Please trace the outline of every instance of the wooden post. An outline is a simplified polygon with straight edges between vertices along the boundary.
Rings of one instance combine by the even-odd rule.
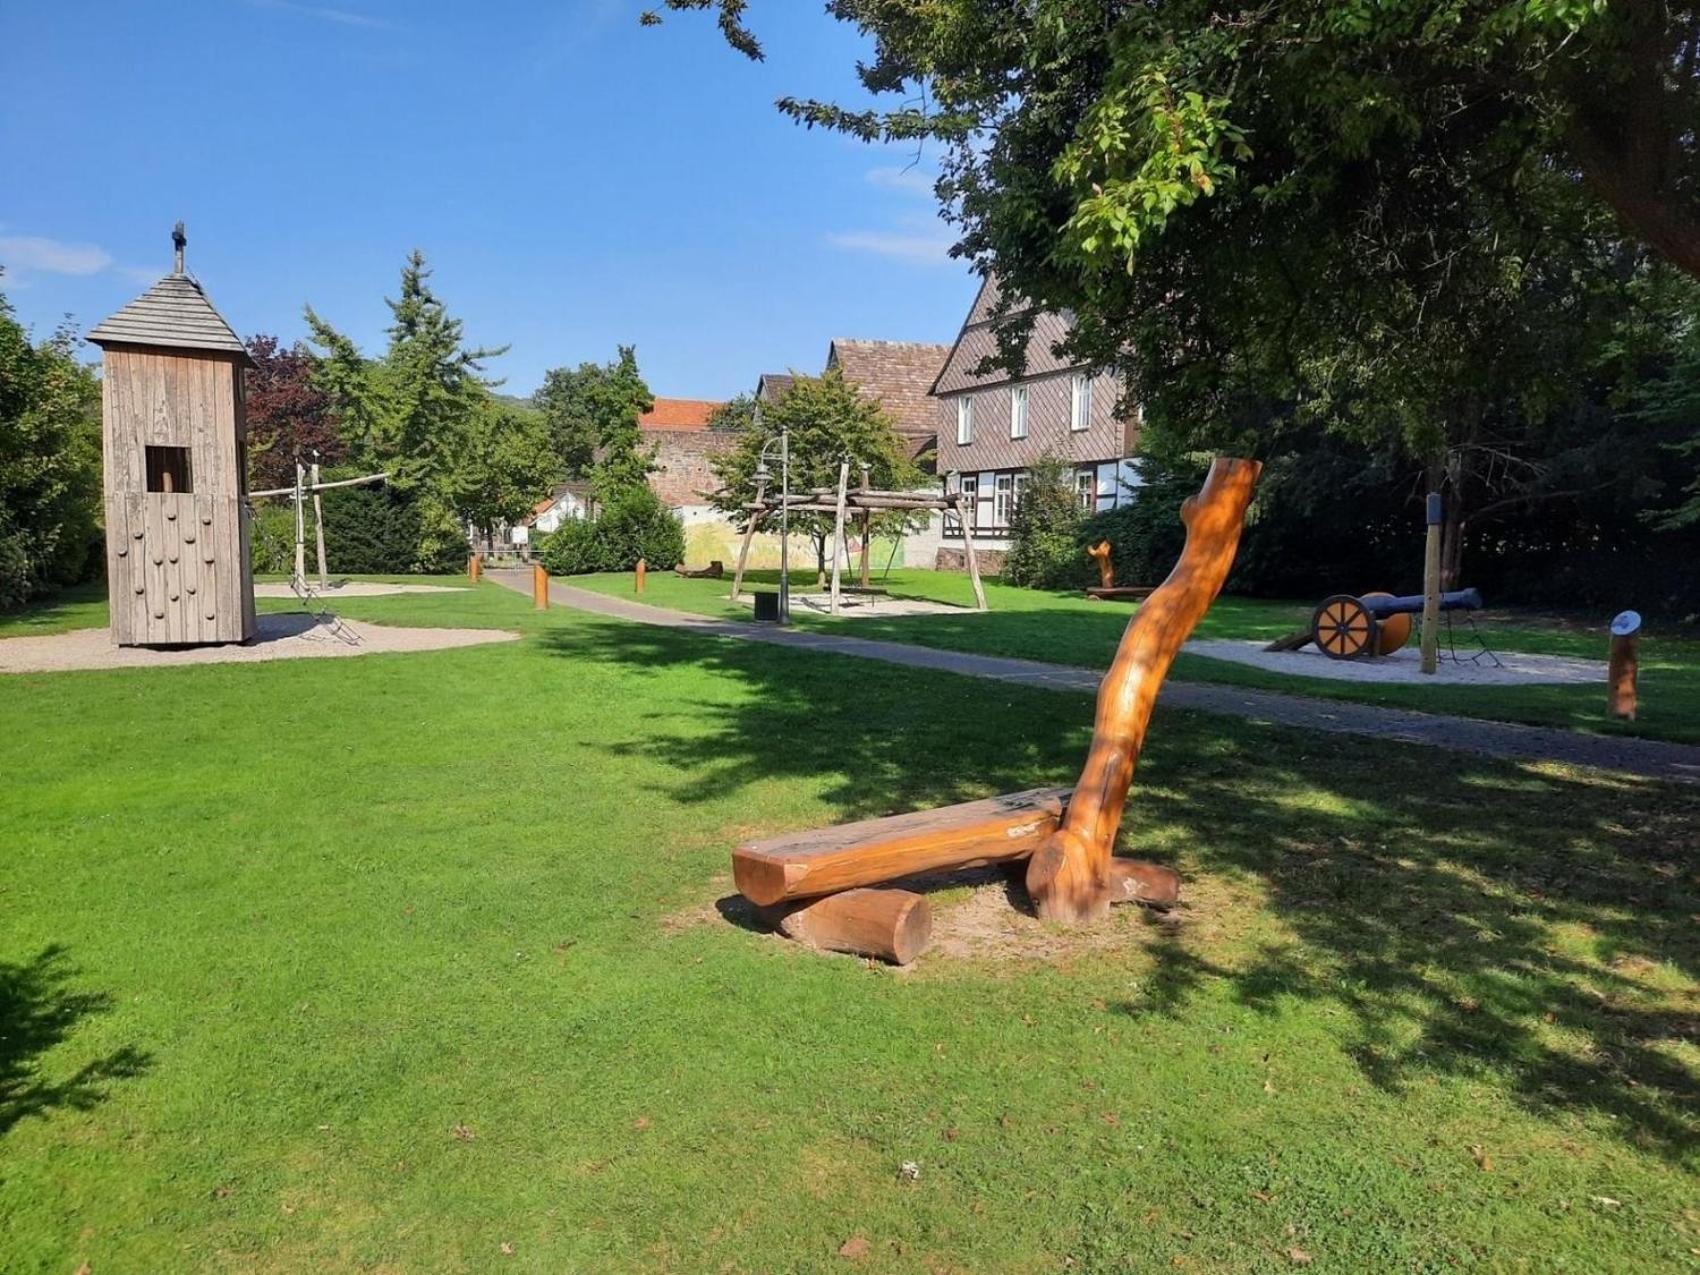
[[[965,557],[976,602],[976,609],[984,613],[988,608],[979,570],[976,553],[973,544],[973,526],[961,492],[956,495],[956,511],[963,529]]]
[[[1430,676],[1438,672],[1438,629],[1441,576],[1442,500],[1439,492],[1430,492],[1426,504],[1426,535],[1424,569],[1424,602],[1422,614],[1421,655],[1421,672]]]
[[[840,606],[841,571],[841,551],[845,543],[845,525],[849,461],[848,457],[841,462],[837,493],[835,528],[833,540],[833,557],[829,613],[835,616],[839,614]]]
[[[753,537],[756,533],[758,524],[767,511],[765,501],[766,479],[760,479],[758,483],[752,508],[748,512],[748,521],[742,541],[730,599],[735,602],[740,600],[742,582]]]
[[[295,546],[293,570],[293,583],[297,589],[305,587],[304,520],[304,468],[298,459],[295,465],[294,514]]]
[[[639,558],[635,568],[635,592],[639,594],[645,593],[646,585],[647,563],[645,559]]]
[[[929,901],[920,894],[898,889],[855,889],[809,902],[783,914],[776,925],[783,935],[812,947],[879,958],[902,966],[909,963],[922,953],[930,942],[932,923]]]
[[[539,610],[546,610],[549,604],[548,597],[549,580],[546,568],[540,563],[534,563],[534,609]]]
[[[318,575],[321,589],[328,588],[328,576],[322,512],[322,498],[319,491],[320,475],[320,465],[315,461],[311,468],[311,480],[313,487],[313,501],[315,513],[315,527]]]
[[[1089,546],[1085,551],[1087,556],[1095,561],[1100,575],[1100,588],[1107,590],[1114,588],[1115,583],[1114,566],[1111,558],[1112,546],[1108,540],[1101,540],[1097,545]]]
[[[871,511],[864,508],[861,517],[861,542],[860,585],[865,591],[871,587],[870,560],[871,556]],[[860,468],[860,489],[864,494],[869,490],[870,464],[863,462]]]
[[[1638,634],[1642,618],[1633,610],[1620,613],[1612,622],[1608,677],[1608,714],[1612,719],[1634,721],[1638,705],[1637,690],[1638,668]]]
[[[1181,515],[1187,531],[1185,546],[1170,576],[1155,590],[1130,620],[1098,692],[1093,738],[1088,757],[1061,824],[1031,858],[1025,882],[1038,914],[1047,920],[1080,921],[1103,915],[1112,898],[1112,851],[1156,696],[1177,653],[1219,592],[1231,569],[1261,466],[1257,461],[1219,457],[1214,461],[1201,490],[1183,504]]]
[[[481,580],[481,555],[474,553],[469,554],[467,571],[469,580],[475,584]]]

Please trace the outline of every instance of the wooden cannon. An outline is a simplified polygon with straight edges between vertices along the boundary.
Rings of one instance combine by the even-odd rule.
[[[1074,923],[1102,916],[1113,902],[1131,901],[1167,908],[1179,901],[1180,876],[1172,867],[1114,856],[1114,844],[1155,699],[1175,656],[1213,601],[1228,576],[1261,465],[1256,461],[1218,458],[1201,488],[1181,509],[1188,539],[1171,575],[1131,618],[1098,692],[1093,738],[1079,781],[1072,789],[1041,789],[740,844],[732,855],[735,887],[782,933],[815,946],[907,963],[925,947],[932,923],[926,897],[907,890],[876,888],[921,873],[996,863],[1025,863],[1025,886],[1039,917]]]
[[[1314,611],[1310,629],[1270,645],[1270,650],[1294,650],[1312,641],[1328,657],[1341,660],[1393,654],[1408,642],[1412,629],[1412,616],[1422,613],[1424,598],[1420,595],[1397,597],[1383,592],[1360,595],[1337,594],[1327,598]],[[1483,604],[1480,593],[1474,588],[1442,593],[1439,602],[1441,612],[1480,610]]]

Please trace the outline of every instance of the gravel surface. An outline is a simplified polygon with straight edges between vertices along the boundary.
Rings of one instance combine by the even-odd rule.
[[[1313,646],[1290,652],[1268,652],[1265,640],[1213,640],[1188,641],[1184,649],[1189,653],[1238,663],[1281,674],[1362,683],[1396,683],[1459,686],[1497,686],[1541,683],[1605,685],[1608,665],[1603,661],[1516,652],[1496,652],[1500,668],[1485,656],[1477,662],[1455,662],[1442,656],[1434,675],[1422,674],[1420,650],[1412,644],[1387,657],[1349,660],[1333,660]]]
[[[490,629],[396,627],[341,621],[362,640],[357,644],[346,643],[303,613],[259,615],[259,634],[252,643],[180,648],[116,647],[107,628],[87,629],[58,634],[0,640],[0,673],[48,672],[91,669],[138,668],[310,658],[337,658],[379,653],[423,651],[516,640],[520,634]]]
[[[367,597],[397,594],[446,594],[460,591],[454,586],[354,581],[334,582],[321,589],[314,580],[309,580],[309,585],[317,595],[327,600],[345,597]],[[292,598],[296,595],[288,583],[257,583],[254,590],[256,598]]]

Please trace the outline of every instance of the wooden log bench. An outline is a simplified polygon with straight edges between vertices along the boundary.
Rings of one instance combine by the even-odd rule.
[[[1042,788],[940,808],[784,835],[739,845],[733,852],[734,883],[741,894],[758,906],[829,894],[944,868],[961,868],[1027,857],[1057,828],[1071,792],[1068,788]]]
[[[784,835],[743,844],[733,851],[734,881],[739,892],[752,902],[764,906],[830,895],[942,869],[956,869],[1024,859],[1044,844],[1061,823],[1072,794],[1068,788],[1041,788],[935,809]],[[1111,861],[1112,898],[1169,908],[1178,901],[1180,875],[1167,866],[1120,858]]]

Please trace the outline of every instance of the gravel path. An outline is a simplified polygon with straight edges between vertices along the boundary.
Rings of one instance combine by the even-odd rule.
[[[57,634],[0,640],[0,673],[13,673],[257,662],[282,659],[351,657],[378,653],[423,651],[515,640],[520,634],[490,629],[398,627],[358,623],[344,619],[341,623],[362,639],[356,646],[343,641],[304,613],[260,614],[258,635],[253,643],[181,648],[143,648],[114,646],[109,628],[86,629]]]
[[[357,581],[333,582],[322,590],[313,578],[307,582],[317,595],[326,600],[347,597],[369,597],[396,594],[447,594],[460,591],[456,586],[430,585]],[[255,598],[293,598],[295,594],[289,583],[274,583],[255,584]]]
[[[1168,681],[1160,694],[1164,706],[1232,715],[1259,722],[1473,752],[1507,759],[1576,765],[1677,782],[1700,784],[1700,747],[1625,737],[1589,735],[1570,731],[1392,709],[1197,682]],[[811,631],[724,620],[647,605],[552,582],[549,597],[556,604],[635,622],[742,640],[802,648],[1051,689],[1095,693],[1101,676],[1099,671]],[[488,571],[487,578],[530,596],[530,572]]]

